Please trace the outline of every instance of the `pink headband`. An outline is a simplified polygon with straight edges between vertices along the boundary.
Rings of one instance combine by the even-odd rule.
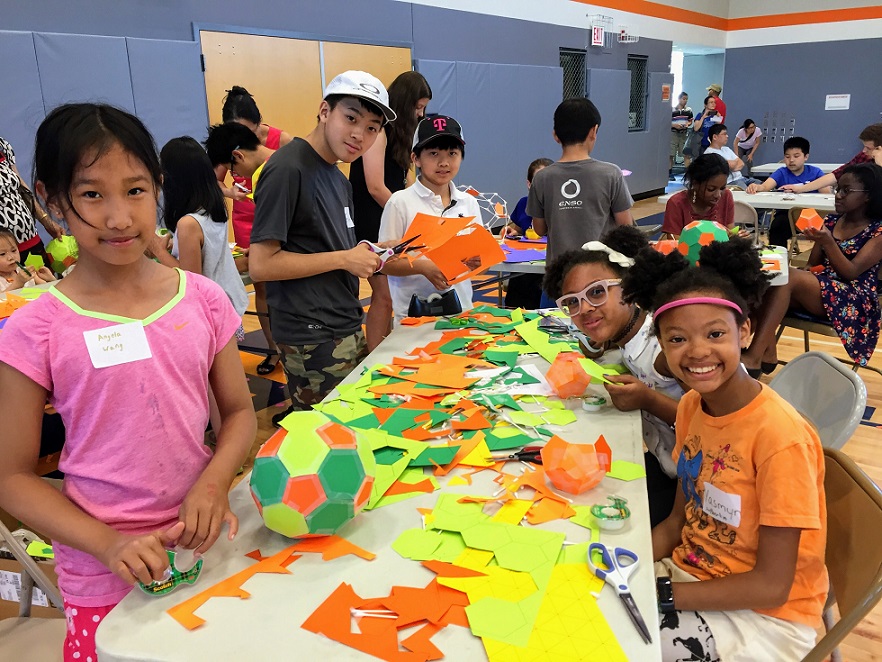
[[[718,305],[730,308],[736,311],[741,315],[744,311],[735,303],[725,299],[713,297],[690,297],[669,302],[659,307],[654,313],[654,317],[657,318],[663,313],[670,309],[682,306],[696,304],[705,304]]]

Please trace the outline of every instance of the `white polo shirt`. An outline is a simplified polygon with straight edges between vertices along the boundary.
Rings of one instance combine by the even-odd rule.
[[[451,202],[456,204],[446,209],[441,197],[437,195],[417,180],[412,186],[394,193],[389,199],[383,211],[379,233],[379,242],[399,239],[405,234],[416,214],[422,213],[434,216],[457,217],[475,217],[475,223],[481,223],[481,210],[475,197],[459,191],[451,181],[450,188]],[[388,276],[396,326],[407,315],[410,302],[413,294],[424,298],[433,293],[442,293],[448,290],[437,290],[422,274],[404,277]],[[473,308],[471,280],[465,280],[449,288],[456,291],[464,311]]]

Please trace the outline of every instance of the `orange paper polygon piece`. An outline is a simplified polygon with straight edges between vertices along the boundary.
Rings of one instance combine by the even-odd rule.
[[[455,430],[478,430],[490,428],[491,424],[484,416],[480,408],[463,413],[468,417],[461,421],[451,421],[451,427]]]
[[[484,441],[484,434],[478,431],[471,439],[463,439],[459,449],[454,456],[450,463],[444,467],[437,466],[434,472],[436,476],[441,476],[446,475],[473,451],[480,443]]]
[[[555,435],[546,443],[541,452],[543,467],[548,478],[555,487],[572,494],[580,494],[598,485],[611,467],[611,451],[602,434],[594,444],[578,444],[570,443]]]
[[[321,553],[323,561],[329,561],[347,555],[352,555],[370,561],[376,558],[375,554],[364,549],[337,535],[331,535],[309,538],[298,539],[295,551],[299,553],[310,552]]]
[[[557,355],[554,361],[546,374],[546,379],[558,396],[563,399],[582,395],[592,379],[579,364],[580,355],[574,352],[565,352]]]
[[[411,222],[402,238],[402,242],[418,236],[418,241],[412,242],[416,245],[422,245],[427,248],[421,249],[409,250],[408,254],[412,256],[418,256],[443,245],[471,223],[474,217],[439,217],[418,213]]]
[[[241,599],[249,598],[250,594],[241,588],[245,581],[260,573],[288,574],[292,572],[286,568],[292,561],[297,559],[300,555],[295,555],[295,546],[292,545],[272,556],[264,559],[201,592],[166,611],[168,614],[186,628],[192,630],[197,628],[204,624],[205,620],[195,615],[195,611],[213,597],[237,597]]]
[[[823,226],[823,220],[816,210],[811,208],[803,209],[795,223],[796,227],[802,232],[809,228],[816,230],[820,230]]]
[[[542,498],[534,503],[532,508],[526,514],[527,521],[532,525],[536,525],[557,519],[567,519],[577,514],[575,510],[567,502],[546,498]]]
[[[653,243],[652,246],[655,250],[665,255],[669,254],[676,250],[678,246],[678,241],[673,239],[667,240],[660,240]]]
[[[506,256],[502,250],[497,239],[483,226],[471,225],[466,233],[456,235],[441,246],[426,252],[426,257],[434,263],[446,277],[448,284],[452,285],[477,275],[495,265],[504,261]],[[481,265],[472,271],[463,262],[474,257],[480,257]]]

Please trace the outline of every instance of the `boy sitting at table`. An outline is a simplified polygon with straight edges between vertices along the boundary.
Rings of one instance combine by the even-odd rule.
[[[415,133],[411,157],[419,173],[417,180],[412,186],[392,194],[383,210],[379,232],[379,242],[401,239],[418,213],[441,217],[474,217],[477,223],[481,223],[481,211],[476,198],[457,189],[453,181],[459,171],[464,155],[465,144],[460,124],[452,117],[441,115],[430,115],[421,120]],[[389,278],[395,325],[407,316],[412,296],[424,298],[454,290],[464,311],[473,306],[471,281],[466,279],[451,287],[437,265],[425,256],[414,260],[402,259],[387,263],[383,271]],[[473,258],[464,262],[470,270],[480,266],[480,258]]]
[[[783,145],[784,157],[784,165],[771,174],[762,184],[750,184],[747,188],[747,194],[771,191],[782,186],[805,184],[823,176],[823,171],[817,167],[806,163],[809,157],[810,147],[809,141],[803,137],[795,136],[786,140]],[[791,237],[791,230],[788,217],[788,210],[776,210],[769,228],[769,244],[786,247],[788,241]],[[821,193],[829,193],[831,189],[827,186],[821,189]]]

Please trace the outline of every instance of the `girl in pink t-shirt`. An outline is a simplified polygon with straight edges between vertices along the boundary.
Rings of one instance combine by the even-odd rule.
[[[154,235],[160,168],[152,138],[137,117],[106,105],[70,104],[54,109],[38,128],[35,149],[36,191],[57,217],[63,218],[79,246],[78,269],[43,296],[14,313],[0,335],[0,414],[7,441],[0,452],[0,506],[51,537],[69,626],[64,660],[97,660],[94,638],[98,623],[138,581],[146,584],[161,578],[169,564],[165,548],[175,544],[202,554],[214,544],[225,521],[232,539],[239,525],[228,504],[228,489],[256,434],[255,416],[233,335],[241,321],[221,288],[205,278],[159,265],[144,253]],[[47,398],[61,415],[68,434],[59,465],[66,477],[60,493],[33,473],[39,451],[42,412]],[[209,384],[217,399],[222,419],[214,455],[202,442],[207,421]]]

